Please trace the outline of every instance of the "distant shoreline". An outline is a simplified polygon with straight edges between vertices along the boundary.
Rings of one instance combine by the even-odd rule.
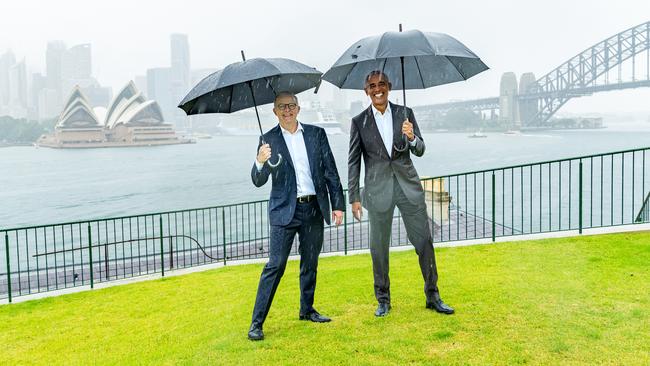
[[[10,147],[27,146],[33,146],[34,142],[30,143],[24,142],[26,143],[0,143],[0,148],[6,147]]]

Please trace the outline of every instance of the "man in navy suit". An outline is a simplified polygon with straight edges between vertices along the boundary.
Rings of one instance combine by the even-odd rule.
[[[318,313],[313,307],[318,259],[323,244],[324,220],[330,225],[330,202],[332,207],[331,216],[336,225],[341,225],[345,204],[341,183],[325,131],[320,127],[299,123],[297,117],[300,110],[297,97],[290,93],[279,93],[274,102],[273,112],[278,118],[280,124],[267,132],[261,139],[257,157],[251,172],[252,182],[258,187],[264,185],[272,176],[272,186],[269,203],[270,238],[269,261],[263,269],[260,280],[250,328],[248,334],[249,340],[262,340],[264,336],[262,328],[281,278],[284,273],[287,261],[295,235],[299,235],[300,271],[300,306],[299,319],[315,322],[329,322],[331,319]],[[280,153],[284,159],[275,169],[264,163],[270,160],[276,162]]]

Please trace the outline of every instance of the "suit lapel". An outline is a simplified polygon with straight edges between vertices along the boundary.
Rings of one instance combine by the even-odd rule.
[[[402,138],[403,140],[402,134],[403,112],[399,106],[389,103],[391,109],[393,124],[393,146],[402,146]],[[391,149],[393,154],[395,149]],[[392,159],[392,153],[391,156]]]
[[[374,113],[371,105],[367,110],[367,115],[366,120],[369,124],[364,127],[368,128],[370,134],[373,135],[372,141],[376,141],[380,145],[380,149],[384,151],[386,155],[390,158],[390,153],[387,151],[380,132],[376,121],[374,117]]]
[[[278,124],[276,135],[278,152],[280,155],[281,153],[284,158],[289,164],[295,170],[290,153],[286,144],[283,136],[281,127]],[[273,145],[271,148],[273,149]]]
[[[312,179],[316,176],[315,173],[315,160],[317,152],[318,145],[315,136],[315,130],[303,124],[303,137],[304,141],[311,173]]]

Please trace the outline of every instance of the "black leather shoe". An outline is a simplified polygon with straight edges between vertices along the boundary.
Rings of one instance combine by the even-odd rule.
[[[324,316],[320,314],[316,311],[315,310],[307,314],[300,314],[299,317],[300,320],[310,321],[312,322],[321,323],[330,322],[331,318]]]
[[[426,304],[426,308],[434,310],[439,313],[448,314],[452,314],[456,311],[454,309],[446,304],[438,297],[431,302],[427,302]]]
[[[264,338],[263,329],[262,331],[262,326],[255,323],[253,323],[250,328],[248,332],[248,339],[252,341],[256,341],[263,340]]]
[[[390,311],[391,307],[390,303],[379,303],[377,308],[375,312],[375,316],[378,317],[383,317],[387,315],[388,315],[389,311]]]

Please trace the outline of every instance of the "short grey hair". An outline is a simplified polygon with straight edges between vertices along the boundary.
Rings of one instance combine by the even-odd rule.
[[[274,105],[277,100],[282,97],[292,97],[294,101],[298,106],[299,104],[298,99],[296,95],[293,93],[286,91],[282,91],[277,94],[274,100]]]
[[[380,80],[384,81],[391,87],[392,85],[388,77],[383,71],[377,70],[373,70],[365,77],[364,88],[365,89],[368,87],[369,81],[372,77],[376,76],[380,76]]]

